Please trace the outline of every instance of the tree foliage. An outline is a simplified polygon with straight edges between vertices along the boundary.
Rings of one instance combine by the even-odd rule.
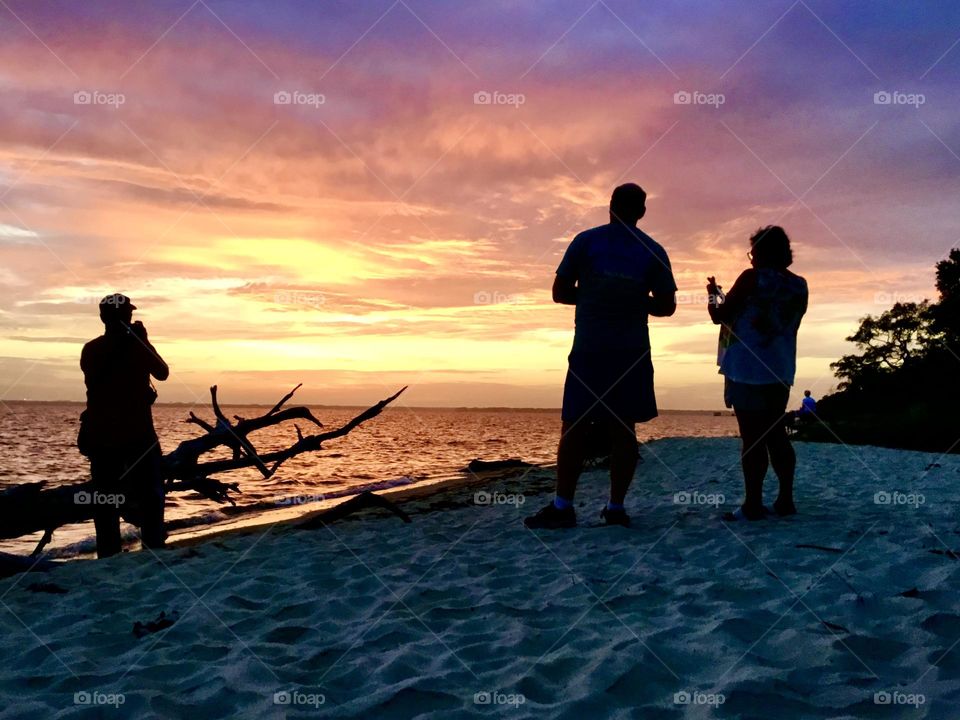
[[[846,339],[856,345],[856,352],[844,356],[831,365],[839,381],[838,391],[821,399],[818,405],[818,417],[822,422],[806,427],[806,439],[861,443],[947,452],[960,452],[960,384],[955,380],[960,374],[960,249],[954,249],[936,267],[937,302],[898,303],[878,316],[869,315],[861,319],[858,330]]]
[[[934,324],[933,306],[926,300],[921,303],[897,303],[878,317],[868,316],[862,319],[858,331],[845,339],[857,346],[859,353],[847,355],[830,365],[840,380],[839,389],[862,389],[879,381],[885,377],[914,367],[925,356],[934,340],[938,339],[939,333]]]
[[[940,296],[939,304],[934,308],[934,317],[939,330],[943,333],[947,342],[953,347],[958,347],[960,338],[960,249],[956,248],[950,251],[949,257],[937,263],[936,272],[936,286]]]

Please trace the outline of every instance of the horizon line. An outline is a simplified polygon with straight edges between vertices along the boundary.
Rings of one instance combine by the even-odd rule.
[[[553,407],[519,406],[481,406],[459,405],[454,406],[432,405],[400,405],[398,406],[388,406],[383,409],[413,408],[428,410],[480,410],[559,412],[563,409],[559,406]],[[85,406],[87,401],[79,400],[64,400],[4,399],[0,398],[0,404],[22,404],[71,405]],[[729,408],[717,409],[704,408],[700,409],[678,409],[664,408],[659,410],[660,413],[733,413]],[[314,408],[345,409],[368,408],[368,404],[343,404],[303,403],[299,405]],[[198,407],[202,404],[182,401],[155,402],[153,407],[161,406],[168,407],[186,407],[191,408]],[[221,403],[222,407],[236,407],[272,408],[276,403]]]

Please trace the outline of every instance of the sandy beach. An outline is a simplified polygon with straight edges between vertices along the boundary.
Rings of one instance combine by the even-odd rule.
[[[403,501],[413,523],[373,513],[310,532],[275,526],[160,553],[136,552],[103,561],[77,561],[46,573],[21,574],[0,583],[4,668],[0,718],[129,717],[275,718],[309,716],[401,718],[487,717],[738,718],[953,718],[960,693],[960,618],[956,602],[960,532],[954,502],[960,459],[913,452],[835,445],[799,444],[798,518],[728,525],[717,518],[741,497],[736,439],[669,439],[646,444],[628,505],[635,522],[631,529],[602,527],[597,516],[607,489],[602,471],[585,474],[577,500],[579,529],[532,533],[520,521],[547,499],[551,476],[547,471]],[[134,624],[156,621],[162,612],[166,621],[134,633]]]
[[[565,720],[960,720],[960,239],[956,228],[960,122],[960,2],[550,0],[538,2],[236,0],[0,0],[3,105],[0,130],[0,720],[560,719]]]

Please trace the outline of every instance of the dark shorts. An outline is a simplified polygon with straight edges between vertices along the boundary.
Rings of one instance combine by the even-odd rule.
[[[654,370],[649,351],[633,353],[610,353],[574,351],[569,356],[569,365],[564,388],[562,414],[562,419],[567,422],[585,420],[617,419],[627,424],[649,421],[658,415],[654,389]]]
[[[782,383],[764,384],[748,384],[738,382],[725,378],[724,399],[727,407],[746,412],[761,412],[772,415],[777,414],[784,414],[789,400],[790,387]]]
[[[91,479],[94,490],[105,495],[123,496],[118,504],[95,508],[99,515],[121,517],[141,527],[148,526],[152,528],[158,524],[162,526],[164,513],[165,495],[162,467],[162,453],[158,443],[144,451],[140,446],[95,454],[91,459]]]

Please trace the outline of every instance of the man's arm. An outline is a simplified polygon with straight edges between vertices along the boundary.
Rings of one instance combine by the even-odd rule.
[[[169,367],[149,341],[146,329],[142,322],[138,321],[129,327],[141,347],[146,367],[151,375],[156,379],[160,381],[165,381],[169,376]]]
[[[574,280],[565,278],[560,275],[556,275],[554,281],[552,289],[552,298],[555,303],[571,305],[576,305],[577,299],[577,288]]]
[[[152,376],[159,381],[165,381],[169,376],[169,367],[151,344],[147,343],[147,347],[149,352],[150,361],[149,368]]]
[[[655,246],[654,256],[656,261],[653,267],[652,280],[650,284],[651,292],[647,304],[648,315],[656,317],[669,317],[675,314],[677,308],[676,297],[677,285],[673,275],[671,262],[665,250],[659,246]]]
[[[583,273],[584,245],[584,234],[580,233],[573,240],[565,252],[561,262],[557,269],[552,289],[552,298],[555,303],[571,305],[576,305],[578,294],[577,282]]]
[[[675,292],[664,293],[660,292],[653,292],[649,299],[648,306],[648,314],[655,317],[669,317],[675,314],[677,307]]]
[[[80,362],[80,367],[84,377],[85,386],[89,387],[93,368],[92,367],[92,351],[90,343],[84,345],[81,353]]]

